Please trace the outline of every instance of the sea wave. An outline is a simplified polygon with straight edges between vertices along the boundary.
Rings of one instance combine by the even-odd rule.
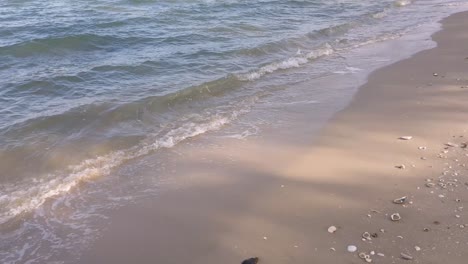
[[[406,6],[412,3],[412,1],[408,0],[396,0],[394,3],[395,6],[400,7]]]
[[[291,57],[287,59],[282,61],[276,62],[263,66],[257,70],[242,74],[238,74],[236,75],[240,80],[245,81],[252,81],[260,78],[266,74],[272,73],[281,70],[300,67],[301,65],[305,64],[311,60],[317,59],[321,57],[330,55],[334,53],[334,50],[330,44],[326,43],[324,45],[303,55],[299,54],[298,56]]]
[[[236,119],[241,115],[249,111],[250,106],[258,99],[255,97],[251,97],[236,105],[236,109],[226,113],[217,113],[213,115],[208,115],[204,117],[190,118],[186,120],[181,120],[181,125],[169,130],[163,134],[158,134],[150,136],[139,144],[133,147],[123,150],[119,150],[94,158],[85,160],[79,164],[71,166],[65,171],[47,175],[46,177],[39,179],[32,179],[22,184],[6,185],[1,186],[2,192],[0,196],[0,224],[4,224],[15,219],[15,217],[32,210],[42,205],[46,200],[69,192],[81,184],[103,176],[109,175],[113,169],[127,161],[146,155],[163,148],[170,148],[187,139],[203,134],[207,132],[216,130]]]
[[[69,51],[77,51],[86,52],[105,49],[109,47],[115,47],[116,42],[124,46],[141,43],[150,40],[137,37],[131,37],[125,38],[106,35],[86,34],[79,34],[81,35],[58,36],[39,39],[35,39],[6,46],[0,47],[0,55],[4,56],[23,57],[27,57],[45,54],[60,54]]]

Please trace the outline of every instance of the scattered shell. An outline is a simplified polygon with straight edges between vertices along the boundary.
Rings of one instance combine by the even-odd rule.
[[[415,250],[418,251],[422,250],[421,249],[419,246],[415,246]]]
[[[426,187],[431,188],[435,186],[435,184],[431,182],[427,182],[425,185]]]
[[[421,146],[417,148],[420,150],[425,150],[428,148],[424,146]]]
[[[378,234],[374,232],[375,233],[371,233],[371,237],[373,238],[377,238],[378,236]]]
[[[399,165],[397,165],[394,167],[400,169],[404,169],[407,167],[403,164]]]
[[[352,253],[357,251],[357,247],[354,245],[350,245],[347,247],[347,251]]]
[[[445,144],[447,145],[445,146],[454,147],[458,147],[458,144],[453,143],[449,142]]]
[[[369,240],[371,240],[371,236],[369,232],[365,232],[362,234],[362,238]]]
[[[438,76],[438,73],[433,73],[433,76]]]
[[[410,136],[402,136],[398,138],[401,140],[410,140],[414,137]]]
[[[465,227],[465,225],[460,225],[459,227],[462,229],[466,228]]]
[[[335,251],[336,251],[336,249],[332,247],[331,246],[330,250]]]
[[[371,256],[363,252],[360,252],[358,256],[362,259],[364,259],[367,263],[371,263],[372,261]]]
[[[370,254],[371,255],[375,255],[375,251],[371,251]]]
[[[400,257],[406,260],[413,260],[413,257],[410,255],[403,253],[399,254],[402,256]]]
[[[337,230],[338,229],[334,226],[330,226],[328,229],[328,232],[331,233],[335,233]]]
[[[399,213],[395,213],[391,215],[390,218],[392,221],[397,221],[401,220],[401,217]]]
[[[407,198],[407,196],[404,196],[393,200],[393,203],[398,204],[404,204],[406,202]]]
[[[468,146],[468,144],[466,143],[461,143],[460,146],[462,148],[467,148]]]
[[[431,230],[428,228],[424,228],[423,231],[425,232],[429,232]]]
[[[269,239],[265,236],[262,238],[265,240]]]
[[[378,256],[382,257],[386,256],[382,253],[377,253]]]

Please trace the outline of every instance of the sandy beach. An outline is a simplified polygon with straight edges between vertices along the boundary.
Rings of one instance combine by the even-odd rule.
[[[80,259],[79,263],[189,263],[194,264],[237,263],[251,257],[260,257],[260,263],[273,264],[296,263],[367,263],[358,255],[363,252],[375,263],[465,263],[468,256],[468,208],[464,208],[468,200],[468,149],[464,143],[468,141],[468,12],[453,15],[442,21],[443,29],[433,35],[437,48],[420,52],[409,58],[373,72],[364,86],[360,87],[351,104],[334,116],[321,131],[318,138],[303,134],[292,139],[277,133],[275,137],[254,138],[241,141],[222,138],[192,138],[189,143],[171,149],[172,164],[168,171],[173,171],[178,184],[164,190],[156,199],[148,199],[144,204],[130,205],[113,213],[103,234]],[[407,196],[403,204],[395,204],[392,200]],[[402,217],[399,221],[391,221],[390,216],[397,213]],[[357,246],[356,252],[347,252],[350,245]],[[327,231],[332,225],[338,229],[332,233]],[[367,239],[362,237],[366,231],[372,236]],[[297,136],[302,132],[291,126]]]

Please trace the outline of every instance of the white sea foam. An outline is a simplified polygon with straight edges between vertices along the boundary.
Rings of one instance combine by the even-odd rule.
[[[3,191],[0,194],[0,224],[4,223],[25,212],[31,211],[40,206],[48,199],[65,194],[76,187],[81,183],[90,181],[98,177],[109,175],[113,169],[127,161],[143,156],[162,148],[171,148],[186,139],[192,138],[207,132],[217,130],[247,111],[255,98],[241,102],[243,109],[235,110],[228,114],[217,114],[207,117],[202,122],[198,122],[187,121],[180,126],[167,132],[163,136],[157,135],[148,138],[145,142],[128,149],[115,151],[103,156],[85,160],[77,165],[69,167],[66,172],[51,174],[44,178],[23,184],[16,184],[12,186],[1,186]]]
[[[298,56],[292,57],[282,61],[273,63],[266,65],[255,71],[249,73],[243,74],[238,74],[237,76],[240,80],[245,81],[252,81],[258,79],[266,74],[272,73],[276,71],[281,70],[300,67],[301,65],[305,64],[310,60],[316,59],[325,56],[331,55],[334,51],[332,47],[327,42],[324,46],[310,52],[302,56],[302,51],[297,53]]]
[[[398,0],[394,2],[395,6],[401,7],[406,6],[412,3],[410,0]]]

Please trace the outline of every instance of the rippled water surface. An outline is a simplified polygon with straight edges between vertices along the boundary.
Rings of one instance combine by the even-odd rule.
[[[117,207],[128,199],[126,191],[108,193],[106,183],[87,188],[81,185],[110,174],[125,163],[174,146],[189,138],[222,128],[246,114],[263,98],[276,93],[287,93],[287,87],[294,84],[285,80],[282,89],[272,89],[268,82],[283,73],[297,69],[308,68],[308,78],[359,71],[328,58],[337,58],[360,48],[398,38],[427,23],[431,23],[466,7],[463,1],[439,0],[378,0],[276,0],[201,0],[129,1],[5,0],[0,3],[0,263],[42,263],[53,260],[61,262],[62,252],[93,239],[92,221],[106,217],[100,213],[103,208]],[[320,102],[322,95],[318,94],[312,98],[303,98],[308,102]],[[148,186],[148,182],[138,182],[134,186]],[[83,200],[87,201],[86,206],[79,204]]]

